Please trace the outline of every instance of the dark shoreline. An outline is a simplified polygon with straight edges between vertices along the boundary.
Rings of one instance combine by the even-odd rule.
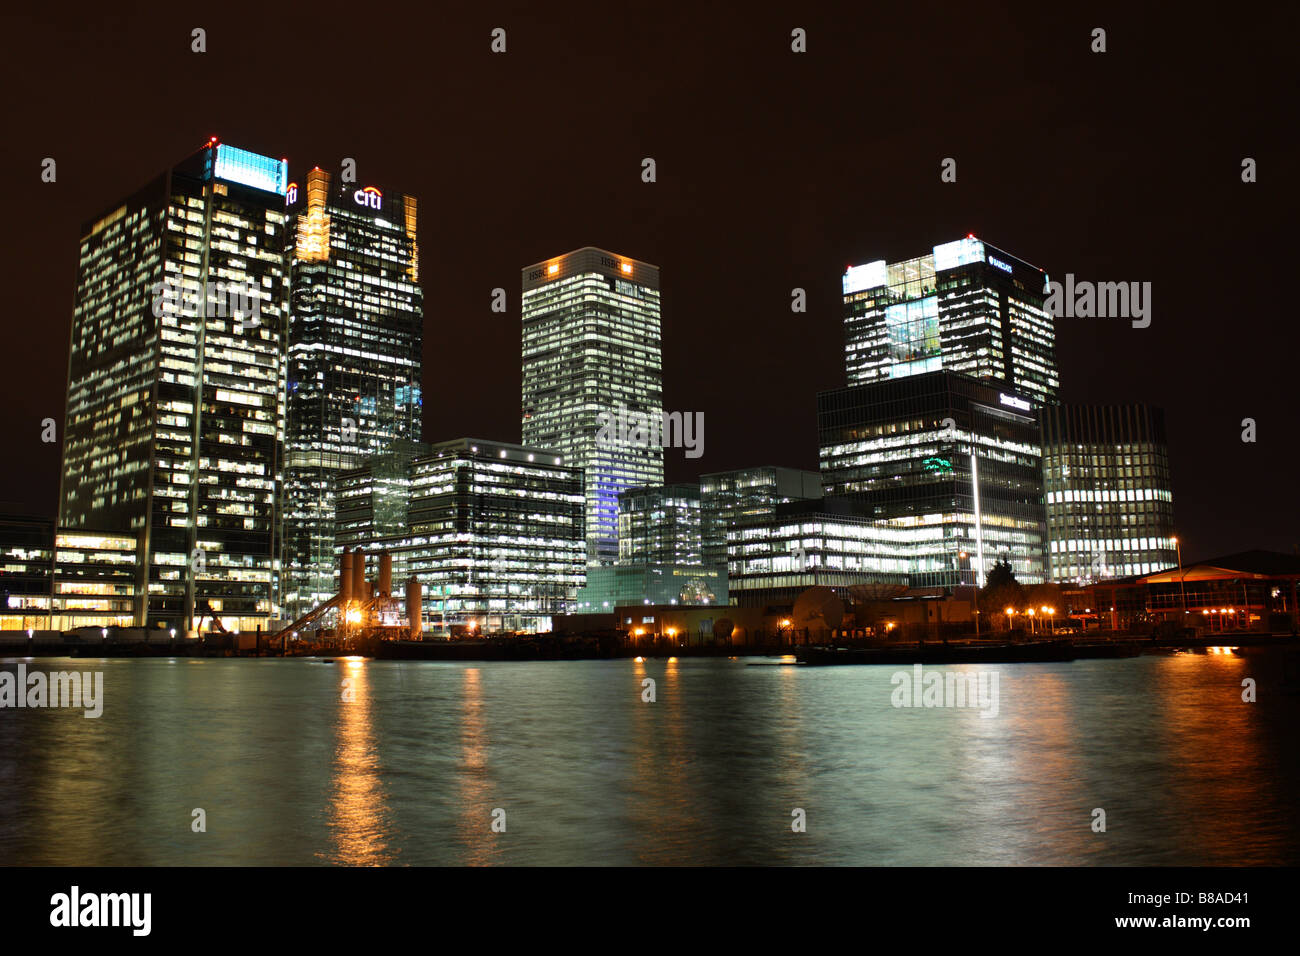
[[[1247,634],[1155,639],[1138,635],[1118,635],[1104,639],[1067,639],[1012,642],[971,640],[901,644],[872,643],[727,645],[675,645],[666,641],[630,644],[610,636],[543,636],[481,639],[469,641],[379,642],[359,649],[300,647],[282,655],[280,647],[240,652],[219,642],[123,643],[70,640],[0,644],[0,659],[67,657],[83,659],[114,658],[232,658],[299,657],[317,661],[352,656],[401,661],[544,661],[629,659],[636,658],[793,657],[800,665],[994,663],[1060,662],[1081,659],[1133,657],[1148,653],[1167,653],[1180,650],[1200,651],[1213,647],[1254,648],[1300,648],[1300,638],[1287,634]]]

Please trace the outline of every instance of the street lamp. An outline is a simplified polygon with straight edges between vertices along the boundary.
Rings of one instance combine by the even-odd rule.
[[[1184,575],[1181,558],[1181,549],[1179,539],[1175,536],[1171,538],[1175,545],[1180,575],[1180,588],[1182,609],[1185,617],[1188,613],[1186,605]]]
[[[1026,613],[1030,620],[1031,634],[1033,634],[1034,630],[1035,612],[1032,607],[1028,608]]]
[[[1005,610],[1008,620],[1008,632],[1010,632],[1012,628],[1012,619],[1015,613],[1014,607],[1007,607]]]

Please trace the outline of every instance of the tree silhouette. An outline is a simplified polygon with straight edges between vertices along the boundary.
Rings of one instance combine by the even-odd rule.
[[[980,590],[978,600],[981,612],[987,620],[997,620],[996,615],[1004,614],[1005,608],[1010,607],[1020,610],[1024,603],[1025,594],[1023,586],[1016,580],[1014,570],[1008,558],[1004,556],[991,567],[986,577],[986,585]]]

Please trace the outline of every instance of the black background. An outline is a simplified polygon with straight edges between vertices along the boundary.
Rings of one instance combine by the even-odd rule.
[[[1167,410],[1179,534],[1188,560],[1257,547],[1297,548],[1295,260],[1295,13],[1251,4],[1202,13],[1183,5],[688,3],[283,4],[34,4],[4,16],[3,313],[7,465],[0,473],[4,507],[54,514],[61,445],[40,443],[41,418],[62,419],[80,227],[210,138],[289,159],[293,173],[355,157],[360,178],[418,195],[425,310],[425,438],[520,439],[518,291],[522,266],[588,244],[662,266],[666,407],[705,414],[704,457],[668,451],[668,479],[766,462],[816,469],[815,392],[844,384],[840,276],[848,263],[909,258],[970,232],[1062,278],[1153,282],[1151,327],[1136,330],[1124,319],[1059,319],[1057,330],[1063,401],[1156,403]],[[791,288],[807,289],[808,314],[790,313]],[[509,313],[490,312],[492,288],[508,290]],[[942,158],[957,159],[958,183],[940,183]],[[508,53],[490,53],[490,31],[506,28]],[[1108,53],[1090,53],[1092,28],[1106,28]],[[1241,159],[1257,159],[1259,182],[1242,184]],[[191,53],[191,28],[207,29],[207,53]],[[807,30],[808,53],[790,52],[792,28]],[[641,159],[656,158],[658,183],[641,182]],[[57,183],[41,183],[41,160],[57,159]],[[1258,443],[1241,442],[1244,417],[1258,421]]]

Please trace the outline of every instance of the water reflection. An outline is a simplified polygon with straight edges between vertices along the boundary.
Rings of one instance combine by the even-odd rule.
[[[1000,700],[996,718],[973,707],[894,707],[890,667],[797,668],[744,659],[451,664],[278,661],[47,661],[43,669],[105,670],[105,711],[93,721],[71,711],[0,710],[0,862],[15,865],[523,864],[831,865],[1275,865],[1300,863],[1300,766],[1295,735],[1300,699],[1287,689],[1296,654],[1242,651],[1036,665],[998,665]],[[194,807],[208,809],[208,832],[190,831]],[[508,810],[508,833],[492,833],[492,810]],[[807,833],[791,832],[791,810],[807,810]],[[1258,681],[1258,702],[1242,701],[1243,678]],[[1093,807],[1107,811],[1107,832],[1090,829]],[[656,702],[642,701],[644,677],[656,679]]]
[[[457,862],[472,865],[486,865],[500,855],[500,840],[509,832],[509,808],[496,806],[493,801],[493,785],[488,764],[489,742],[485,716],[484,690],[481,669],[471,666],[464,670],[461,681],[460,760],[457,775],[460,811],[458,821],[460,841],[465,849],[465,858]],[[507,829],[500,833],[493,830],[493,824],[501,819]],[[504,811],[505,816],[493,815],[496,810]]]
[[[359,658],[341,659],[342,673],[329,816],[329,829],[332,845],[329,861],[345,865],[370,866],[390,864],[396,859],[397,851],[390,847],[391,831],[387,818],[386,797],[380,777],[381,765],[372,724],[372,699],[367,662]]]

